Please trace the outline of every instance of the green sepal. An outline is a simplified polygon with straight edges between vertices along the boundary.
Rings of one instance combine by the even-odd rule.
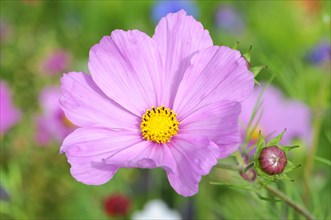
[[[267,68],[267,66],[261,65],[262,66],[257,66],[250,68],[250,70],[254,75],[255,78],[261,71],[263,69]]]
[[[239,41],[235,41],[237,42],[233,45],[232,49],[237,50],[238,47],[240,43]]]
[[[261,131],[259,131],[259,138],[258,142],[256,146],[257,151],[260,152],[265,146],[265,141],[262,135]]]
[[[246,53],[243,54],[243,56],[247,61],[248,62],[250,63],[251,59],[251,55],[252,45],[251,45]]]
[[[286,128],[282,133],[277,136],[269,141],[266,145],[266,147],[273,146],[278,146],[286,130]]]
[[[249,163],[245,168],[244,167],[243,173],[245,173],[249,170],[254,167],[254,162]]]
[[[285,174],[295,169],[296,168],[300,167],[301,165],[302,164],[297,164],[297,165],[292,163],[292,162],[288,160],[285,168],[283,172]]]
[[[290,150],[300,147],[299,145],[295,145],[291,146],[278,146],[280,149],[286,153],[288,153]]]

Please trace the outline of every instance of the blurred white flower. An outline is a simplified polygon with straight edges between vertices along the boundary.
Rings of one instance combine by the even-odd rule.
[[[180,220],[182,219],[180,215],[177,211],[169,209],[165,203],[163,201],[159,200],[152,200],[145,204],[144,209],[145,210],[134,212],[132,216],[132,220],[140,220],[145,219],[152,220],[156,219],[169,220]]]

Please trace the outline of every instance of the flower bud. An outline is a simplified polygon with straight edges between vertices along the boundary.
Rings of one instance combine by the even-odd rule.
[[[276,146],[272,146],[270,147],[266,147],[262,149],[259,159],[260,166],[262,170],[266,173],[270,175],[281,174],[284,170],[286,166],[287,162],[287,160],[285,152],[280,149],[280,148]]]
[[[256,172],[255,170],[251,168],[252,169],[245,170],[247,171],[241,170],[239,173],[241,177],[247,181],[252,182],[254,182],[256,178]],[[246,154],[242,155],[242,156],[246,166],[248,165],[249,161],[249,157]]]

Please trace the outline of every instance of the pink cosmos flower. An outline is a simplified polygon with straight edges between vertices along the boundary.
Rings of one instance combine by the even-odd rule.
[[[281,142],[282,145],[290,145],[292,140],[295,138],[301,138],[308,144],[311,138],[310,112],[309,108],[299,101],[291,100],[287,100],[277,88],[269,85],[265,90],[261,98],[261,106],[258,111],[251,126],[252,128],[257,123],[259,116],[262,112],[261,118],[257,125],[256,129],[252,132],[251,143],[257,142],[258,136],[258,132],[261,131],[263,136],[273,136],[280,133],[286,128],[286,131]],[[248,124],[254,108],[262,88],[257,86],[251,96],[242,103],[242,112],[240,116],[240,121],[242,122],[244,129],[247,129]]]
[[[59,87],[48,87],[42,91],[40,95],[39,100],[43,113],[36,118],[37,123],[36,141],[41,145],[45,145],[49,144],[52,139],[55,139],[58,143],[62,142],[67,135],[74,130],[75,126],[65,117],[64,113],[59,104],[59,99],[61,95],[61,91]]]
[[[4,81],[0,81],[0,135],[4,134],[14,125],[20,120],[21,116],[21,111],[16,108],[13,104],[12,100],[12,96],[9,88],[5,82]]]
[[[240,112],[240,104],[253,90],[253,75],[247,68],[246,62],[239,52],[224,46],[213,46],[212,40],[207,30],[191,16],[187,16],[184,10],[163,17],[155,30],[153,38],[137,30],[126,31],[115,30],[90,49],[89,64],[90,75],[79,72],[72,72],[64,75],[61,80],[63,95],[60,100],[64,111],[69,120],[79,127],[65,139],[60,152],[65,153],[71,166],[71,173],[78,181],[92,185],[102,184],[110,180],[120,167],[129,168],[163,168],[166,172],[169,182],[176,192],[184,196],[191,196],[197,193],[201,176],[208,174],[219,158],[227,157],[239,147],[240,135],[238,120]]]

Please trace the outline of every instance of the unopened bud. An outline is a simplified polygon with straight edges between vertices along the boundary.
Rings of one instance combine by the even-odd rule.
[[[281,174],[284,170],[286,166],[287,162],[287,160],[285,152],[280,149],[280,148],[276,146],[271,146],[273,147],[266,147],[262,149],[259,159],[260,166],[262,170],[266,173],[270,175]]]
[[[249,169],[245,171],[246,170],[241,170],[239,173],[241,177],[247,181],[252,182],[254,182],[256,178],[256,173],[254,169],[252,168]],[[242,156],[246,166],[248,165],[249,161],[249,156],[248,158],[247,154],[246,154],[242,155]]]

